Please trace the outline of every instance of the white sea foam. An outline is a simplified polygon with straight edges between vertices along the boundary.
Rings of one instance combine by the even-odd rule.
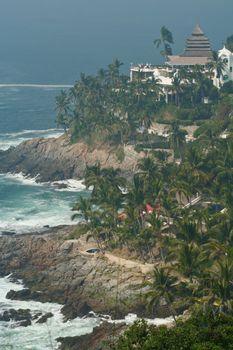
[[[39,183],[37,183],[37,178],[39,177],[39,173],[36,177],[32,177],[24,175],[21,171],[20,173],[12,173],[0,174],[0,176],[1,176],[8,180],[12,181],[17,182],[23,185],[40,186],[44,185],[43,184]]]
[[[40,130],[23,130],[19,132],[5,133],[0,133],[0,150],[6,150],[10,148],[11,147],[15,147],[22,142],[31,139],[40,137],[47,138],[56,138],[60,137],[63,133],[63,129],[59,129],[53,128],[54,129]]]
[[[42,186],[47,186],[45,187],[52,186],[56,191],[65,192],[77,192],[84,191],[86,190],[86,186],[84,184],[84,180],[78,180],[72,179],[60,180],[52,182],[38,182],[39,174],[35,177],[31,177],[20,172],[21,173],[12,173],[0,174],[0,176],[12,181],[18,182],[23,185]]]
[[[20,209],[17,202],[13,211],[11,206],[0,211],[0,232],[16,232],[17,234],[34,232],[36,231],[40,232],[44,230],[48,227],[53,227],[61,225],[71,225],[75,223],[71,219],[72,212],[69,201],[61,198],[55,198],[51,200],[47,204],[47,200],[37,200],[34,203],[32,198],[27,197],[21,208]],[[37,194],[34,196],[37,197]]]
[[[13,350],[27,350],[25,349],[42,350],[55,349],[57,346],[56,338],[61,337],[82,335],[83,334],[91,333],[93,328],[101,323],[100,319],[96,318],[91,318],[81,319],[79,318],[63,323],[63,316],[61,312],[62,305],[54,303],[43,303],[31,301],[25,301],[9,300],[5,297],[8,291],[12,290],[21,290],[24,285],[10,282],[9,277],[0,279],[0,312],[11,308],[16,309],[30,309],[32,314],[39,312],[45,313],[49,312],[53,313],[53,317],[48,319],[45,324],[38,324],[34,320],[31,326],[25,327],[16,327],[15,323],[0,322],[0,333],[1,345],[4,350],[4,346]]]
[[[117,324],[124,323],[128,325],[132,325],[135,321],[142,320],[136,314],[130,313],[129,314],[125,316],[125,318],[117,320],[113,320],[110,316],[106,315],[103,316],[105,317],[101,317],[101,320],[106,321],[109,323],[113,323]],[[151,319],[145,318],[145,319],[148,323],[149,324],[157,326],[166,325],[171,325],[174,321],[172,317],[169,317],[165,318],[159,318]]]
[[[75,223],[71,220],[72,212],[72,205],[78,200],[79,192],[86,192],[82,181],[73,180],[59,181],[59,185],[64,184],[68,187],[60,190],[57,186],[57,183],[37,183],[37,177],[33,178],[25,176],[21,173],[17,174],[12,174],[0,174],[0,232],[7,231],[7,232],[26,233],[37,231],[42,231],[49,226],[50,227],[61,225],[71,225]]]
[[[66,191],[73,192],[78,192],[86,190],[86,186],[84,185],[83,180],[82,180],[66,179],[68,180],[63,180],[52,182],[52,184],[55,188],[56,190],[61,191],[68,192]],[[68,187],[60,188],[59,189],[59,185],[63,185]]]
[[[6,294],[11,290],[20,290],[24,288],[22,283],[15,284],[10,281],[10,276],[4,278],[0,278],[0,311],[1,313],[10,308],[17,309],[30,309],[33,315],[39,312],[45,313],[49,312],[53,313],[53,317],[48,319],[45,324],[39,324],[33,321],[31,326],[25,327],[19,327],[13,322],[9,323],[5,322],[0,322],[0,331],[1,345],[11,346],[11,350],[24,350],[28,349],[39,350],[47,350],[51,348],[57,348],[56,338],[60,337],[75,336],[91,333],[94,327],[98,326],[104,321],[111,323],[123,323],[130,325],[139,319],[136,314],[128,314],[124,319],[118,320],[114,320],[108,315],[99,316],[92,312],[90,317],[77,318],[73,320],[64,323],[61,311],[62,305],[54,303],[43,303],[31,301],[22,301],[6,299]],[[173,323],[173,319],[171,317],[163,319],[145,319],[149,323],[157,326],[164,325],[169,325]]]
[[[62,129],[52,128],[50,129],[38,130],[32,129],[34,130],[28,130],[26,129],[18,132],[6,133],[0,133],[0,137],[5,136],[17,136],[29,134],[35,134],[33,133],[40,134],[44,134],[48,133],[48,134],[56,132],[61,132],[62,134]]]

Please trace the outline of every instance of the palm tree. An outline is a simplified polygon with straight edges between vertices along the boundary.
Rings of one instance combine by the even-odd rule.
[[[232,299],[233,295],[232,289],[233,279],[233,263],[227,258],[223,259],[225,260],[219,262],[213,267],[211,275],[212,275],[212,287],[211,292],[213,300],[212,299],[213,306],[217,308],[220,312],[232,312],[233,308],[233,303]]]
[[[174,75],[172,79],[172,84],[171,89],[173,93],[174,91],[175,95],[175,104],[178,106],[180,106],[180,96],[183,91],[182,82],[182,80],[180,76],[176,75]]]
[[[159,305],[160,302],[162,298],[164,298],[169,308],[173,318],[176,323],[176,311],[173,309],[172,304],[174,300],[175,296],[177,290],[178,280],[175,276],[172,276],[169,269],[165,267],[155,267],[152,277],[152,281],[148,283],[150,288],[150,291],[146,293],[146,298],[149,299],[149,307],[153,308]]]
[[[216,75],[217,80],[218,79],[220,85],[220,80],[223,76],[226,69],[227,64],[224,61],[221,57],[218,57],[218,55],[215,51],[214,54],[214,56],[212,61],[208,64],[208,68],[211,74],[215,73]]]
[[[61,91],[61,93],[60,95],[56,97],[56,105],[57,119],[56,117],[57,124],[58,126],[62,126],[63,127],[65,131],[70,127],[72,119],[72,117],[70,113],[70,100],[68,95],[65,91]]]
[[[126,195],[127,201],[127,203],[133,207],[135,209],[133,210],[139,211],[143,206],[145,197],[144,196],[144,181],[142,177],[138,174],[135,174],[133,178],[133,182],[130,189],[129,190],[128,194]]]
[[[222,189],[226,188],[227,192],[230,193],[228,191],[231,186],[233,182],[233,144],[232,140],[227,140],[224,148],[224,152],[221,158],[217,160],[216,173],[216,179],[219,185]],[[230,201],[227,202],[230,203]]]
[[[154,43],[158,49],[161,45],[163,46],[163,50],[161,51],[161,55],[165,57],[167,60],[168,55],[172,55],[172,50],[170,45],[174,43],[172,33],[164,26],[163,25],[160,31],[160,38],[154,40]]]
[[[112,63],[108,65],[108,71],[107,73],[110,84],[111,82],[114,86],[119,80],[120,74],[120,67],[124,64],[117,59],[115,59]]]
[[[182,154],[183,148],[186,142],[186,137],[185,139],[186,131],[180,129],[179,125],[177,121],[176,121],[172,123],[170,127],[170,135],[169,139],[171,147],[174,151],[174,155],[176,155],[177,151],[178,153],[181,159],[182,158]]]
[[[139,160],[137,166],[140,171],[140,173],[145,175],[145,177],[149,180],[156,175],[156,173],[158,170],[158,168],[154,161],[151,157],[146,157]]]
[[[201,149],[199,149],[192,144],[188,147],[187,147],[184,158],[184,162],[185,166],[187,163],[189,170],[190,170],[193,177],[204,180],[206,177],[205,173],[204,175],[205,164],[203,155]]]
[[[208,96],[210,81],[207,77],[205,73],[205,71],[203,67],[199,65],[195,65],[192,70],[191,77],[191,78],[193,81],[193,88],[195,99],[196,104],[197,104],[204,101],[204,97]]]
[[[177,251],[177,256],[178,260],[177,267],[180,272],[182,272],[185,277],[188,277],[191,283],[193,282],[193,278],[198,278],[202,270],[202,267],[205,262],[205,257],[201,252],[200,248],[194,243],[186,243],[186,242],[181,244],[179,249]]]
[[[86,167],[85,178],[85,185],[87,188],[93,187],[92,194],[92,196],[95,196],[97,193],[98,189],[100,185],[101,179],[101,167],[99,162],[98,161],[95,165]]]
[[[200,239],[199,231],[198,230],[198,226],[196,222],[195,221],[191,221],[190,217],[185,217],[181,219],[178,219],[177,232],[177,238],[184,241],[188,243],[190,243],[194,242],[199,243]]]
[[[88,221],[91,214],[92,206],[90,198],[88,198],[80,197],[78,202],[74,205],[72,209],[73,211],[77,211],[78,212],[73,215],[72,216],[72,220],[82,217],[86,222]]]

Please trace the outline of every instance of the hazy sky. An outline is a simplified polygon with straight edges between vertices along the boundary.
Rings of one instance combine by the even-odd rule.
[[[158,37],[161,26],[166,25],[173,33],[175,41],[174,52],[178,53],[183,50],[186,37],[190,34],[195,24],[199,23],[210,38],[213,48],[218,49],[227,36],[233,33],[232,19],[233,11],[233,0],[0,0],[0,80],[10,81],[71,82],[78,78],[80,71],[92,73],[97,69],[110,63],[114,58],[118,58],[125,63],[125,71],[129,66],[130,62],[162,62],[158,51],[153,44],[153,39]]]

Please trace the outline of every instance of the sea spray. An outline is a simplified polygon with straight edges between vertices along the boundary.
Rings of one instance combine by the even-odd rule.
[[[22,301],[6,299],[6,295],[11,289],[15,290],[19,290],[23,289],[23,283],[15,283],[11,282],[9,277],[4,278],[0,278],[0,313],[2,313],[6,310],[13,309],[17,310],[20,309],[30,309],[31,314],[33,315],[39,312],[45,313],[50,312],[55,316],[48,319],[47,322],[42,324],[36,323],[36,320],[32,321],[32,325],[25,327],[17,327],[17,325],[14,321],[8,322],[0,322],[0,349],[4,349],[21,350],[48,350],[52,348],[55,349],[58,345],[56,341],[56,337],[76,336],[91,333],[94,327],[100,324],[100,319],[91,317],[83,319],[79,318],[66,322],[65,323],[61,311],[62,305],[54,303],[43,303],[31,301]]]
[[[68,180],[45,184],[37,183],[37,179],[28,177],[20,173],[18,174],[10,174],[0,175],[0,232],[8,232],[25,233],[39,231],[43,231],[47,227],[53,227],[59,225],[70,225],[74,223],[71,219],[72,214],[72,206],[77,201],[80,196],[88,196],[89,192],[85,190],[85,187],[81,181],[73,180]]]
[[[114,320],[108,315],[99,315],[92,312],[87,316],[64,322],[63,316],[61,312],[62,305],[55,303],[43,303],[32,301],[23,301],[6,299],[6,294],[11,290],[20,290],[24,288],[22,282],[14,283],[10,281],[10,276],[4,278],[0,278],[0,313],[10,309],[29,309],[32,315],[40,312],[43,314],[49,312],[53,313],[53,317],[49,318],[45,324],[39,324],[33,321],[31,326],[25,327],[17,327],[17,324],[13,322],[0,322],[0,335],[1,349],[8,346],[11,350],[43,350],[54,349],[58,347],[56,340],[59,337],[71,337],[91,333],[94,327],[98,326],[104,321],[118,324],[123,323],[130,325],[138,319],[136,314],[128,314],[124,319]],[[149,324],[158,325],[171,325],[174,319],[170,318],[160,319],[148,319],[146,320]]]
[[[54,128],[50,129],[44,130],[23,130],[19,132],[0,133],[0,150],[6,150],[10,148],[11,147],[15,147],[21,143],[22,142],[35,138],[56,138],[62,135],[63,134],[63,130]]]

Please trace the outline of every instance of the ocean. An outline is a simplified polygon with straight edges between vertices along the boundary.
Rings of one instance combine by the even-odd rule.
[[[0,174],[0,232],[13,232],[20,233],[41,230],[46,226],[51,226],[62,224],[71,224],[72,206],[77,200],[80,195],[86,195],[85,188],[80,181],[66,181],[67,189],[58,190],[52,183],[41,184],[37,184],[35,179],[25,177],[24,174]],[[20,143],[25,140],[37,137],[57,137],[62,134],[62,130],[56,127],[55,119],[56,115],[55,110],[55,97],[60,93],[60,89],[38,88],[0,88],[0,150],[5,150]]]
[[[106,0],[93,1],[81,0],[42,0],[38,1],[24,0],[13,0],[2,3],[0,17],[1,41],[0,66],[0,150],[5,150],[25,140],[36,137],[58,137],[62,132],[55,124],[55,98],[60,90],[55,88],[1,87],[4,83],[72,84],[79,76],[80,72],[92,74],[102,67],[104,68],[116,58],[124,62],[123,71],[128,74],[130,63],[163,63],[163,58],[153,44],[153,40],[159,36],[160,28],[165,24],[172,32],[175,40],[174,54],[182,53],[186,41],[196,23],[200,23],[210,40],[214,49],[220,49],[227,36],[232,34],[232,17],[233,4],[232,0],[225,0],[224,5],[218,0],[196,0],[194,7],[191,0],[168,1],[158,0],[127,0],[112,1]],[[45,226],[52,226],[60,224],[71,224],[72,205],[80,196],[88,194],[80,181],[67,181],[68,189],[59,190],[51,183],[37,184],[35,179],[28,178],[21,174],[0,174],[0,233],[9,232],[19,234],[26,232],[45,230]],[[23,288],[22,286],[13,284],[8,278],[0,279],[0,313],[10,308],[28,308],[34,311],[52,311],[54,315],[45,325],[34,324],[28,327],[18,327],[13,322],[7,323],[0,322],[0,350],[47,350],[56,348],[55,337],[77,335],[91,332],[93,326],[99,323],[99,319],[78,319],[64,324],[60,311],[61,305],[53,304],[27,303],[6,300],[5,295],[9,289]]]
[[[46,230],[46,225],[51,227],[63,224],[71,224],[72,206],[80,196],[87,196],[88,194],[82,182],[71,179],[65,181],[67,188],[59,190],[53,183],[37,183],[35,178],[27,177],[23,174],[9,174],[0,174],[0,234],[12,233],[19,234]],[[0,321],[0,350],[55,350],[58,346],[56,338],[60,337],[75,336],[91,333],[93,328],[101,323],[104,318],[97,315],[87,318],[77,318],[71,321],[64,322],[61,311],[62,305],[51,303],[42,303],[31,301],[19,301],[6,299],[7,292],[11,290],[19,290],[23,288],[22,282],[18,283],[12,282],[9,276],[0,279],[0,315],[10,309],[29,309],[32,314],[52,312],[53,317],[49,318],[46,323],[39,324],[34,320],[30,326],[26,327],[21,326],[15,321],[6,322]],[[59,89],[37,88],[0,88],[0,149],[5,150],[25,140],[36,137],[58,137],[62,134],[62,130],[58,129],[55,122],[55,97],[59,93]],[[155,325],[172,323],[172,318],[147,320]],[[136,315],[130,314],[125,319],[116,321],[130,324],[136,320]],[[104,319],[113,322],[107,315]]]
[[[33,320],[31,325],[27,327],[18,326],[16,322],[0,322],[0,350],[55,350],[58,345],[56,338],[61,337],[82,335],[83,334],[91,333],[93,328],[101,323],[99,318],[77,318],[71,321],[63,322],[63,316],[61,312],[62,305],[54,303],[43,303],[31,301],[19,301],[6,299],[6,295],[11,289],[15,290],[19,290],[23,288],[23,283],[13,283],[8,276],[4,278],[0,278],[0,314],[10,309],[30,309],[31,316],[33,316],[39,313],[45,314],[49,312],[53,313],[53,317],[49,318],[46,323],[40,324]]]
[[[9,232],[18,234],[46,230],[45,226],[54,226],[64,224],[71,224],[72,206],[81,195],[88,195],[81,181],[66,180],[67,188],[60,190],[52,183],[37,184],[36,179],[26,177],[22,174],[0,174],[0,234]],[[0,149],[5,150],[25,140],[36,137],[58,137],[62,134],[62,130],[56,127],[55,118],[55,98],[60,89],[36,88],[0,88]],[[43,312],[51,311],[54,315],[46,324],[40,325],[34,323],[28,327],[19,327],[13,322],[0,322],[0,349],[25,350],[42,350],[55,349],[56,343],[55,338],[59,336],[68,336],[84,334],[92,331],[93,326],[99,322],[96,318],[83,320],[77,319],[71,322],[63,323],[62,315],[60,311],[61,305],[47,303],[23,302],[6,300],[5,296],[8,290],[22,288],[22,286],[13,284],[6,278],[0,280],[0,314],[10,308],[26,308],[35,312],[39,310]]]

